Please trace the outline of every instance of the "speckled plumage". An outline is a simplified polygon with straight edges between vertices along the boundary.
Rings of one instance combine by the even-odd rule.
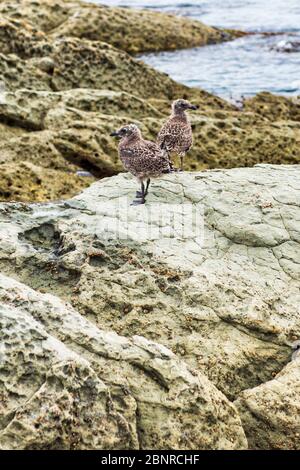
[[[186,112],[187,109],[197,109],[197,107],[192,105],[187,101],[183,100],[176,100],[172,105],[172,114],[162,127],[157,138],[157,143],[161,148],[167,152],[169,156],[173,153],[179,154],[182,159],[191,147],[193,143],[192,127],[188,116]]]
[[[159,177],[160,176],[171,171],[170,164],[167,153],[160,148],[156,143],[143,139],[140,131],[136,125],[130,124],[111,134],[113,136],[119,137],[121,141],[119,145],[119,155],[125,169],[127,170],[139,180],[141,184],[141,191],[138,191],[136,196],[140,200],[132,202],[135,205],[145,203],[145,197],[148,193],[150,179]],[[148,182],[145,187],[144,181]]]
[[[139,129],[135,126],[131,135],[123,137],[119,145],[119,155],[125,169],[127,170],[140,180],[144,180],[148,178],[153,178],[158,177],[164,173],[169,173],[170,168],[167,156],[159,147],[156,143],[143,139]]]

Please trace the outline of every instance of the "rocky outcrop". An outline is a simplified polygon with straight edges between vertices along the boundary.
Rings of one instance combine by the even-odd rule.
[[[279,41],[276,45],[272,47],[272,49],[282,53],[299,53],[300,51],[300,41],[296,39],[294,40],[283,40]]]
[[[236,409],[203,375],[188,367],[169,350],[140,336],[127,339],[112,332],[102,331],[82,316],[68,304],[51,295],[39,293],[5,276],[0,275],[0,324],[1,328],[0,371],[0,450],[89,449],[241,449],[248,447]]]
[[[119,411],[131,429],[139,429],[133,420],[133,407],[141,409],[136,415],[143,421],[143,434],[136,430],[140,447],[219,448],[245,447],[236,413],[225,398],[233,401],[240,415],[250,448],[300,448],[298,403],[299,367],[293,348],[300,338],[299,289],[300,194],[299,189],[300,166],[278,166],[260,165],[253,168],[211,171],[170,175],[153,184],[145,207],[129,207],[137,185],[131,176],[123,174],[97,182],[78,196],[65,202],[32,205],[20,204],[2,204],[0,267],[3,274],[0,298],[8,309],[6,320],[15,335],[27,334],[28,358],[17,355],[28,367],[39,368],[35,354],[48,357],[46,362],[51,379],[40,369],[35,388],[24,379],[19,382],[30,388],[28,393],[8,400],[2,420],[3,428],[16,430],[12,409],[20,409],[23,425],[13,444],[33,446],[40,440],[27,440],[26,429],[33,429],[35,416],[33,409],[41,409],[40,386],[45,387],[47,403],[52,403],[58,375],[69,397],[73,394],[72,386],[62,368],[53,370],[59,347],[50,338],[51,348],[44,354],[41,339],[36,353],[35,340],[28,339],[38,331],[43,338],[54,337],[68,350],[67,361],[72,353],[89,362],[85,367],[76,356],[74,377],[78,377],[78,402],[84,417],[84,393],[102,393],[103,400],[112,400],[112,412]],[[151,357],[159,369],[140,358],[131,373],[132,358],[140,357],[130,352],[136,341],[148,351],[161,351],[159,344],[168,349],[164,360],[159,352]],[[126,383],[133,405],[114,405],[113,399],[116,377],[132,381]],[[123,446],[119,425],[111,415],[105,414],[107,426],[113,426],[115,447]],[[194,401],[190,397],[193,380],[203,385],[205,400],[212,414],[208,415],[200,393]],[[103,343],[103,331],[113,331],[122,336],[107,337],[105,354],[98,349]],[[192,421],[197,438],[181,441]],[[62,421],[74,414],[71,398],[66,398],[67,407]],[[12,446],[12,437],[4,429],[3,446]],[[96,389],[85,388],[84,380],[93,376]],[[151,427],[162,422],[167,423],[162,435]],[[63,442],[58,440],[58,446],[70,446],[69,437],[63,433]],[[218,400],[223,402],[217,408],[226,414],[213,419]],[[184,369],[185,379],[169,379],[172,370],[176,377]],[[184,415],[179,436],[172,431]],[[26,397],[32,396],[33,387],[37,394],[26,409]],[[149,408],[148,394],[155,397],[155,404]],[[85,445],[80,441],[79,448],[93,446],[88,437]],[[98,436],[95,441],[101,447],[106,438]],[[45,425],[48,433],[54,427],[47,421]],[[115,360],[115,354],[123,358],[121,363]],[[23,322],[22,329],[15,326],[18,321]],[[175,405],[176,413],[168,415]],[[115,342],[128,345],[115,347]],[[209,432],[211,424],[217,431]],[[174,405],[175,396],[181,401]]]
[[[25,52],[18,55],[19,46],[12,42],[8,48],[9,53],[1,56],[1,66],[0,71],[1,79],[7,90],[17,90],[23,88],[38,91],[42,90],[49,91],[58,91],[79,88],[102,89],[120,91],[131,91],[134,95],[146,98],[154,96],[158,98],[172,98],[179,92],[184,93],[188,88],[178,84],[165,75],[156,71],[142,62],[134,59],[126,53],[116,49],[107,44],[94,41],[82,40],[75,38],[64,38],[52,41],[48,40],[35,41],[34,48],[30,42],[27,49],[23,44]],[[6,44],[7,39],[3,38]]]
[[[299,101],[263,93],[245,102],[242,110],[225,101],[201,90],[187,88],[132,57],[124,51],[102,41],[107,37],[61,35],[59,31],[70,26],[70,18],[80,25],[83,17],[77,13],[79,3],[22,1],[18,2],[0,2],[0,24],[0,147],[1,183],[0,196],[1,200],[40,201],[67,198],[77,194],[97,178],[114,175],[122,170],[115,144],[108,135],[118,126],[131,122],[138,124],[146,137],[155,140],[162,123],[169,114],[172,100],[182,96],[199,105],[199,111],[192,116],[194,146],[186,159],[185,167],[189,170],[223,167],[251,166],[260,163],[298,163],[300,158]],[[83,3],[79,7],[90,14],[91,21],[98,15],[109,15],[111,9]],[[135,18],[136,13],[126,9],[125,17]],[[138,13],[141,22],[148,13]],[[177,22],[175,18],[166,16],[168,22]],[[114,23],[110,18],[110,29]],[[159,21],[165,16],[158,15]],[[86,33],[88,28],[84,19]]]
[[[283,96],[276,96],[267,92],[263,92],[258,94],[254,97],[245,101],[245,110],[254,112],[259,115],[271,121],[279,122],[287,121],[287,125],[291,128],[295,127],[299,128],[300,114],[300,100],[298,96],[291,99]]]
[[[200,105],[200,111],[192,117],[195,144],[186,161],[186,168],[190,170],[219,167],[250,166],[260,162],[279,163],[297,163],[299,159],[299,102],[263,93],[245,103],[243,112],[220,99],[200,90],[193,90],[176,83],[164,74],[159,73],[125,53],[103,42],[68,37],[60,38],[48,31],[59,28],[59,17],[71,6],[58,3],[55,9],[51,2],[22,2],[22,14],[15,12],[16,5],[2,1],[0,10],[9,16],[1,18],[0,29],[1,59],[0,64],[0,81],[6,92],[0,99],[0,137],[1,190],[0,195],[2,200],[39,201],[71,197],[96,179],[123,171],[117,155],[115,143],[108,137],[111,130],[130,121],[139,124],[147,138],[155,139],[159,128],[169,112],[171,101],[179,96],[188,98]],[[84,9],[103,12],[111,9],[87,5]],[[88,171],[88,176],[83,177],[81,170]],[[34,25],[27,23],[31,14]]]
[[[150,51],[167,50],[192,47],[219,42],[234,37],[235,32],[226,32],[205,25],[201,22],[147,10],[136,10],[121,8],[112,8],[76,0],[67,1],[57,0],[19,0],[14,2],[6,1],[0,2],[0,14],[18,20],[22,18],[31,26],[45,32],[53,37],[64,37],[69,36],[96,41],[103,41],[127,52],[133,53]]]
[[[123,170],[118,158],[116,144],[109,136],[111,131],[128,122],[135,122],[140,126],[144,134],[154,140],[167,114],[170,101],[162,100],[146,100],[126,92],[112,90],[80,88],[55,92],[49,91],[17,90],[6,93],[5,102],[0,107],[0,119],[2,123],[0,151],[0,163],[2,168],[1,193],[4,200],[36,201],[70,197],[92,182],[93,177],[82,177],[75,174],[82,169],[89,171],[96,177],[110,176]],[[300,157],[299,151],[300,129],[294,116],[295,121],[290,120],[274,122],[250,110],[251,106],[256,106],[256,101],[247,103],[247,110],[243,112],[230,109],[220,109],[218,101],[208,104],[205,94],[196,97],[195,102],[202,104],[201,109],[192,119],[193,131],[195,139],[194,147],[186,159],[186,168],[193,170],[200,168],[227,167],[246,165],[250,166],[264,161],[278,163],[297,163]],[[295,114],[299,106],[295,104],[293,108]],[[31,183],[23,185],[24,180]],[[283,102],[285,98],[277,98]]]
[[[280,449],[289,450],[300,449],[300,434],[299,405],[300,383],[299,379],[300,369],[300,357],[298,354],[294,361],[289,364],[272,380],[253,389],[242,392],[235,404],[240,413],[246,433],[249,437],[249,445],[251,448],[264,449]]]

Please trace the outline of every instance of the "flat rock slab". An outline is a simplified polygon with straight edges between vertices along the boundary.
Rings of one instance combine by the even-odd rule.
[[[300,269],[300,192],[299,188],[300,166],[259,165],[253,168],[172,174],[152,183],[146,206],[130,207],[137,187],[135,180],[126,173],[94,184],[78,196],[67,201],[47,204],[1,204],[0,247],[0,266],[6,280],[0,298],[14,309],[22,309],[43,327],[47,334],[55,337],[73,351],[83,355],[97,373],[98,368],[90,357],[92,340],[83,338],[79,348],[77,341],[68,339],[67,328],[73,329],[78,320],[96,331],[115,331],[121,341],[134,341],[135,335],[146,338],[138,341],[159,343],[173,352],[172,358],[192,376],[194,371],[209,387],[208,402],[214,407],[214,393],[223,400],[222,408],[236,421],[237,417],[225,396],[237,405],[250,447],[287,448],[300,449],[300,441],[291,431],[300,427],[299,414],[285,406],[284,386],[277,383],[287,381],[291,406],[295,409],[300,406],[298,394],[300,374],[293,347],[300,338]],[[156,430],[157,440],[151,441],[150,434],[137,444],[154,448],[166,446],[185,448],[214,448],[245,447],[239,423],[235,421],[234,439],[220,436],[219,442],[206,441],[209,431],[201,431],[197,439],[184,444],[171,434],[170,441]],[[62,315],[54,321],[43,307],[30,311],[35,302],[19,301],[12,278],[21,283],[18,289],[32,292],[40,303],[44,293],[54,294],[57,302],[68,302],[66,309],[72,312],[64,324]],[[141,385],[146,379],[160,389],[159,396],[164,400],[173,389],[166,380],[170,373],[169,366],[164,371],[154,372],[152,366],[145,372],[139,363],[139,379],[134,379],[143,394],[148,392]],[[151,415],[143,429],[154,426],[157,409]],[[199,426],[209,425],[212,419],[201,414]],[[266,402],[266,390],[273,396],[276,406]],[[269,414],[263,429],[257,415],[264,417]],[[98,374],[106,386],[111,379]],[[131,384],[129,388],[136,403],[140,400],[133,392]],[[176,411],[172,420],[181,419]],[[123,445],[117,436],[116,447]],[[273,425],[280,422],[274,431],[270,431]],[[255,417],[249,410],[255,407]],[[17,338],[16,349],[21,344]]]

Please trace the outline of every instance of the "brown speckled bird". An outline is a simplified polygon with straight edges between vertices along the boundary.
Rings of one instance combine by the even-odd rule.
[[[147,196],[151,178],[156,178],[171,171],[169,160],[166,154],[156,143],[146,140],[144,140],[138,127],[133,124],[129,124],[110,134],[121,139],[119,146],[119,155],[125,169],[137,178],[141,185],[141,191],[137,191],[136,195],[137,199],[132,202],[132,205],[144,204]]]
[[[198,107],[183,99],[178,99],[172,103],[172,113],[167,121],[163,126],[160,131],[157,138],[157,142],[161,149],[165,150],[170,158],[173,153],[179,154],[181,165],[180,169],[183,171],[183,160],[187,152],[191,147],[193,142],[192,129],[190,121],[186,111],[189,110],[196,110]],[[173,168],[171,161],[170,162],[171,168]]]

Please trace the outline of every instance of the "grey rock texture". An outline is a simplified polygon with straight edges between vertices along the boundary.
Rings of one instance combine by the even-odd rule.
[[[300,376],[300,358],[298,354],[296,358],[290,363],[272,380],[250,390],[243,391],[236,402],[234,402],[241,416],[246,434],[249,436],[249,447],[260,449],[280,449],[289,450],[300,449],[300,430],[299,407],[300,385],[299,374]]]
[[[49,404],[58,391],[52,388],[59,376],[67,395],[74,396],[74,385],[62,368],[53,368],[56,363],[73,360],[77,365],[73,374],[78,382],[79,406],[84,409],[85,380],[90,376],[94,386],[86,393],[99,394],[99,409],[104,410],[104,400],[112,401],[112,415],[106,412],[105,421],[115,432],[92,438],[80,423],[85,439],[77,442],[77,448],[116,446],[163,448],[245,448],[246,444],[237,414],[225,396],[234,403],[240,415],[250,448],[300,448],[299,388],[300,374],[298,355],[292,348],[300,338],[299,246],[300,236],[300,166],[259,165],[249,168],[166,175],[161,181],[153,182],[145,207],[128,207],[136,188],[136,181],[125,173],[94,184],[78,196],[65,202],[29,205],[21,203],[1,204],[0,245],[0,266],[2,273],[0,295],[6,339],[15,335],[12,351],[19,351],[22,334],[26,345],[26,356],[16,355],[2,371],[2,385],[17,377],[16,368],[22,376],[20,393],[13,397],[5,390],[7,401],[2,416],[2,446],[28,447],[38,445],[31,432],[34,423],[27,417],[36,415],[24,407],[30,395],[44,384]],[[52,422],[45,422],[46,429],[53,437],[43,445],[67,447],[71,445],[70,436],[63,432],[55,440]],[[120,383],[125,384],[131,398],[130,404],[114,403],[114,391]],[[10,426],[14,427],[14,416],[19,409],[25,427],[12,442]],[[76,413],[70,398],[61,425]],[[35,384],[20,372],[27,368],[38,371]],[[125,419],[128,439],[122,435],[116,411]],[[45,353],[46,371],[37,364]],[[59,355],[59,344],[66,352],[66,360]],[[38,341],[30,339],[35,333],[44,339]],[[49,336],[51,349],[42,346]],[[192,393],[195,382],[201,392]],[[41,408],[35,401],[27,406]]]
[[[68,304],[51,295],[39,293],[1,274],[0,279],[1,304],[0,309],[1,338],[0,363],[0,449],[123,449],[151,448],[208,449],[239,449],[248,446],[235,407],[204,376],[189,368],[170,351],[164,347],[138,336],[128,339],[111,332],[104,332],[84,318]]]

